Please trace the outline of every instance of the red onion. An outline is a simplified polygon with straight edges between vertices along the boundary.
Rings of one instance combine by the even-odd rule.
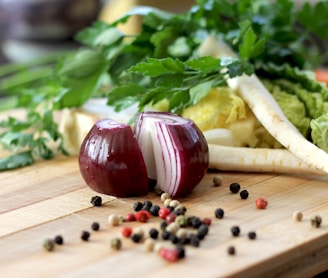
[[[142,112],[137,116],[134,129],[134,133],[129,125],[117,123],[113,120],[107,119],[96,122],[84,140],[80,149],[79,162],[80,170],[85,181],[91,188],[100,193],[122,197],[146,195],[148,190],[148,179],[156,180],[161,189],[174,197],[181,197],[190,193],[205,175],[208,168],[209,158],[208,146],[205,138],[194,122],[171,113],[153,112]]]
[[[171,113],[151,112],[143,112],[138,115],[135,124],[135,134],[144,157],[149,178],[157,180],[157,183],[163,191],[167,192],[172,197],[184,196],[190,193],[205,175],[208,168],[209,158],[208,146],[205,138],[202,133],[192,120],[181,117]]]
[[[146,195],[148,191],[148,181],[146,169],[142,154],[132,130],[130,126],[126,124],[122,124],[110,119],[104,119],[95,123],[82,143],[79,156],[79,165],[82,176],[88,185],[94,190],[100,193],[119,197],[138,196]]]

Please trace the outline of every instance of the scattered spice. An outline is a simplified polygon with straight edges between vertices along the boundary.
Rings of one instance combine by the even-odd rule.
[[[237,226],[232,226],[234,227],[230,227],[232,228],[230,229],[233,236],[235,237],[239,236],[240,232],[240,228]]]
[[[164,204],[165,207],[169,207],[172,200],[173,199],[167,198],[169,199],[165,199]]]
[[[138,201],[134,203],[133,207],[134,211],[138,211],[142,209],[143,205],[143,203],[139,201]]]
[[[171,213],[167,215],[165,219],[168,224],[175,222],[177,215],[173,213]]]
[[[64,242],[63,237],[61,235],[57,235],[56,237],[55,235],[54,242],[58,245],[62,245]]]
[[[123,228],[122,226],[121,233],[124,237],[129,238],[131,235],[133,231],[133,230],[132,228],[128,226],[124,226]]]
[[[180,226],[175,222],[170,223],[166,228],[166,232],[167,231],[171,233],[175,233],[179,230]]]
[[[159,213],[160,206],[156,205],[152,205],[152,206],[149,210],[150,214],[154,216],[158,216],[158,211]]]
[[[149,211],[149,210],[152,206],[153,205],[151,201],[149,200],[145,200],[143,203],[141,210],[144,210]]]
[[[94,196],[90,199],[92,200],[90,201],[93,206],[97,207],[102,206],[102,200],[101,196]]]
[[[207,217],[205,217],[202,219],[202,223],[208,226],[210,226],[212,222],[211,218]]]
[[[229,186],[231,192],[235,194],[239,192],[240,188],[241,188],[239,183],[235,182],[234,182],[230,184],[230,188]]]
[[[108,223],[112,226],[118,226],[120,222],[120,217],[117,215],[109,215],[108,219]]]
[[[150,238],[147,238],[144,243],[145,245],[146,250],[150,252],[152,252],[153,251],[155,246],[155,242],[154,239]]]
[[[157,239],[159,234],[159,231],[157,229],[153,228],[152,227],[149,231],[149,236],[153,239]]]
[[[236,250],[234,246],[229,246],[227,250],[228,254],[231,255],[235,255],[236,254]]]
[[[170,262],[174,262],[178,261],[179,257],[178,254],[178,250],[170,248],[162,248],[160,251],[160,253],[161,257],[165,259]]]
[[[259,209],[265,209],[267,207],[268,203],[268,201],[264,198],[259,198],[257,199],[256,200],[256,207]]]
[[[93,222],[91,225],[91,229],[94,231],[98,231],[100,227],[99,223],[97,222]]]
[[[122,243],[120,239],[118,238],[113,238],[110,243],[111,248],[115,250],[120,250],[122,246]]]
[[[87,231],[82,231],[81,235],[81,239],[84,241],[88,241],[90,237],[90,233]]]
[[[158,212],[159,217],[163,219],[166,219],[167,215],[169,215],[171,212],[169,208],[165,207],[161,207]]]
[[[322,222],[322,220],[321,216],[317,215],[315,215],[315,216],[311,218],[311,225],[316,228],[319,228]]]
[[[247,199],[249,195],[248,191],[246,190],[242,190],[240,193],[241,200],[242,199]]]
[[[142,236],[141,235],[137,233],[133,233],[131,236],[131,240],[136,243],[137,243],[141,242],[142,238]]]
[[[148,222],[148,221],[150,217],[150,213],[146,210],[141,210],[137,212],[136,212],[135,216],[136,220],[142,223],[144,223]]]
[[[160,196],[162,202],[164,203],[166,199],[171,199],[170,195],[167,193],[165,192],[161,194],[161,198]]]
[[[216,175],[216,176],[213,177],[213,182],[214,186],[217,186],[215,187],[220,186],[221,186],[222,182],[222,178],[221,177]]]
[[[55,244],[54,240],[50,239],[45,239],[43,243],[43,248],[48,251],[53,251],[55,248]]]
[[[136,217],[134,213],[128,213],[125,217],[125,221],[129,222],[136,221]]]
[[[300,222],[302,220],[303,216],[302,212],[298,211],[295,211],[293,214],[293,219],[298,222]]]
[[[215,211],[215,217],[219,219],[222,219],[224,216],[224,210],[221,208],[217,208]]]
[[[172,200],[169,204],[169,206],[174,208],[178,207],[181,203],[177,200]]]
[[[177,245],[176,248],[178,254],[178,258],[180,259],[185,258],[185,252],[186,254],[184,246],[180,245]]]
[[[256,235],[257,236],[255,231],[250,231],[248,234],[248,238],[252,240],[256,239]]]

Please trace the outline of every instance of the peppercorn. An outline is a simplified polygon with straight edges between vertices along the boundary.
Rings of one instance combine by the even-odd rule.
[[[133,233],[131,236],[132,241],[136,243],[138,243],[142,240],[142,236],[141,235],[137,233]]]
[[[108,219],[108,223],[113,226],[118,226],[120,222],[120,217],[117,215],[109,215]]]
[[[172,234],[169,236],[169,240],[174,244],[177,244],[179,242],[179,238],[174,234]]]
[[[159,234],[159,231],[157,229],[153,228],[152,227],[149,231],[149,236],[153,239],[157,239]]]
[[[261,209],[265,209],[267,207],[268,203],[268,201],[264,198],[259,198],[256,200],[256,204],[257,208]]]
[[[168,225],[169,224],[165,221],[162,221],[160,225],[161,230],[165,230]]]
[[[143,205],[143,203],[139,201],[138,201],[134,203],[133,207],[134,211],[138,211],[142,209]]]
[[[172,212],[174,214],[178,216],[181,215],[185,215],[185,211],[181,208],[177,208],[179,209],[175,208]]]
[[[200,218],[195,216],[191,218],[191,222],[190,223],[192,227],[197,229],[201,224],[202,226],[202,222]]]
[[[173,223],[175,220],[177,216],[175,214],[171,213],[167,215],[165,219],[168,224]]]
[[[242,199],[247,199],[249,195],[248,191],[246,190],[242,190],[240,193],[241,200]]]
[[[164,203],[166,199],[171,199],[170,195],[167,193],[165,192],[161,194],[161,198],[160,196],[162,202]]]
[[[222,178],[219,176],[214,176],[213,178],[213,182],[214,186],[220,186],[222,183]]]
[[[215,211],[215,217],[219,219],[222,219],[224,216],[224,210],[221,208],[217,208]]]
[[[188,234],[186,229],[185,228],[181,228],[176,231],[176,235],[180,238],[186,237],[187,235]]]
[[[147,238],[144,243],[145,245],[146,250],[151,252],[152,251],[154,250],[155,245],[155,241],[151,238]]]
[[[168,211],[172,212],[176,209],[172,206],[168,205],[169,206],[165,206],[170,210]]]
[[[311,225],[314,227],[319,228],[322,222],[322,218],[318,215],[315,215],[315,216],[311,218]]]
[[[161,232],[163,233],[161,235],[163,240],[168,240],[171,234],[169,231],[165,230]]]
[[[229,186],[231,192],[234,193],[234,194],[239,192],[240,188],[240,184],[236,182],[234,182],[230,184],[230,188]]]
[[[88,241],[90,237],[90,233],[87,231],[82,231],[81,235],[81,239],[84,241]]]
[[[197,231],[197,235],[199,239],[203,239],[208,233],[209,229],[207,225],[203,224],[202,224],[198,227]]]
[[[171,233],[176,233],[179,229],[180,227],[177,223],[173,222],[171,223],[166,227],[166,231],[170,232]]]
[[[154,193],[159,196],[162,196],[160,195],[164,192],[163,191],[159,185],[157,183],[154,187]]]
[[[63,237],[61,235],[57,235],[56,237],[55,235],[54,241],[56,244],[61,245],[64,243]]]
[[[97,222],[93,222],[91,225],[91,229],[94,231],[98,231],[100,227],[99,223]]]
[[[164,205],[166,207],[167,207],[171,204],[169,203],[173,200],[171,198],[167,198],[166,200],[165,198]]]
[[[160,207],[157,205],[152,205],[149,210],[149,213],[150,211],[151,215],[156,216],[158,216],[158,214]]]
[[[190,237],[186,235],[184,236],[179,237],[178,236],[179,240],[178,244],[181,245],[185,245],[190,243]]]
[[[152,204],[153,203],[149,200],[145,200],[143,203],[143,205],[141,209],[142,210],[150,211],[148,210],[151,208]]]
[[[236,237],[239,236],[240,232],[240,228],[238,226],[234,226],[230,228],[232,235]]]
[[[148,222],[148,220],[150,217],[150,213],[146,210],[141,210],[137,212],[136,211],[135,217],[137,221],[144,223]]]
[[[189,241],[190,239],[189,244],[192,245],[194,247],[199,247],[200,243],[200,241],[198,237],[196,236],[198,235],[192,234],[189,236]]]
[[[178,251],[176,249],[162,248],[160,251],[160,253],[161,257],[165,259],[170,262],[176,262],[178,259]]]
[[[211,218],[207,217],[205,217],[202,219],[202,223],[208,226],[210,226],[212,222]]]
[[[97,206],[98,207],[102,205],[102,198],[99,196],[94,196],[90,199],[92,200],[90,201],[93,206]]]
[[[126,226],[122,227],[121,232],[121,233],[124,237],[129,238],[131,235],[133,231],[131,227]]]
[[[248,238],[252,240],[256,239],[256,232],[254,231],[250,231],[248,234]]]
[[[48,251],[53,251],[55,248],[55,244],[54,240],[50,239],[45,239],[43,243],[43,248]]]
[[[181,227],[186,227],[187,225],[187,220],[185,216],[184,215],[180,215],[176,217],[175,222]]]
[[[185,249],[183,245],[179,244],[177,246],[176,244],[176,249],[178,253],[178,258],[182,259],[183,258],[185,257]]]
[[[228,254],[231,255],[235,255],[236,251],[234,246],[229,246],[227,250]]]
[[[169,206],[173,207],[174,208],[175,208],[180,205],[180,202],[177,200],[172,200],[169,204]]]
[[[172,212],[166,207],[161,207],[158,212],[159,217],[163,219],[164,219]]]
[[[127,215],[126,213],[125,220],[125,221],[132,222],[132,221],[136,221],[136,217],[134,213],[128,213]]]
[[[298,211],[297,211],[293,213],[293,217],[295,221],[299,221],[298,222],[302,220],[303,216],[302,212]]]
[[[183,205],[182,204],[178,205],[177,207],[175,207],[174,211],[181,211],[183,215],[184,214],[185,214],[187,210],[187,208]]]
[[[115,250],[120,250],[122,246],[122,243],[120,239],[118,238],[113,238],[110,243],[111,248]]]

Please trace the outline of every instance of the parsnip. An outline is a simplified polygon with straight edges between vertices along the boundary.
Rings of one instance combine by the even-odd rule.
[[[270,93],[255,75],[249,76],[243,76],[228,80],[229,86],[238,90],[241,96],[248,105],[256,117],[272,136],[294,155],[312,168],[320,170],[328,174],[328,154],[324,151],[313,144],[304,137],[287,118],[279,106]],[[211,55],[222,58],[225,57],[234,57],[235,55],[229,47],[215,37],[207,37],[199,51],[199,55]]]
[[[293,155],[289,150],[285,149],[250,148],[244,147],[235,147],[209,144],[210,161],[209,168],[219,170],[226,171],[249,172],[287,173],[292,174],[320,175],[321,176],[326,175],[326,173],[307,164],[302,160]]]

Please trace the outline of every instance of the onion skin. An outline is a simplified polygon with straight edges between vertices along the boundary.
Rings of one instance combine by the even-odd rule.
[[[126,124],[122,124],[110,119],[104,119],[96,122],[87,135],[81,145],[79,156],[79,167],[83,178],[89,187],[97,192],[108,195],[112,195],[118,197],[142,196],[148,194],[148,180],[146,168],[141,151],[130,126]]]
[[[135,133],[143,154],[147,167],[149,178],[157,179],[157,183],[162,190],[168,193],[172,197],[182,197],[188,195],[199,183],[206,173],[209,165],[209,151],[207,142],[203,134],[192,120],[186,119],[171,113],[161,112],[148,112],[141,112],[136,119],[135,129]],[[153,150],[153,157],[144,157],[150,146]],[[156,177],[154,177],[154,168],[156,168]]]

